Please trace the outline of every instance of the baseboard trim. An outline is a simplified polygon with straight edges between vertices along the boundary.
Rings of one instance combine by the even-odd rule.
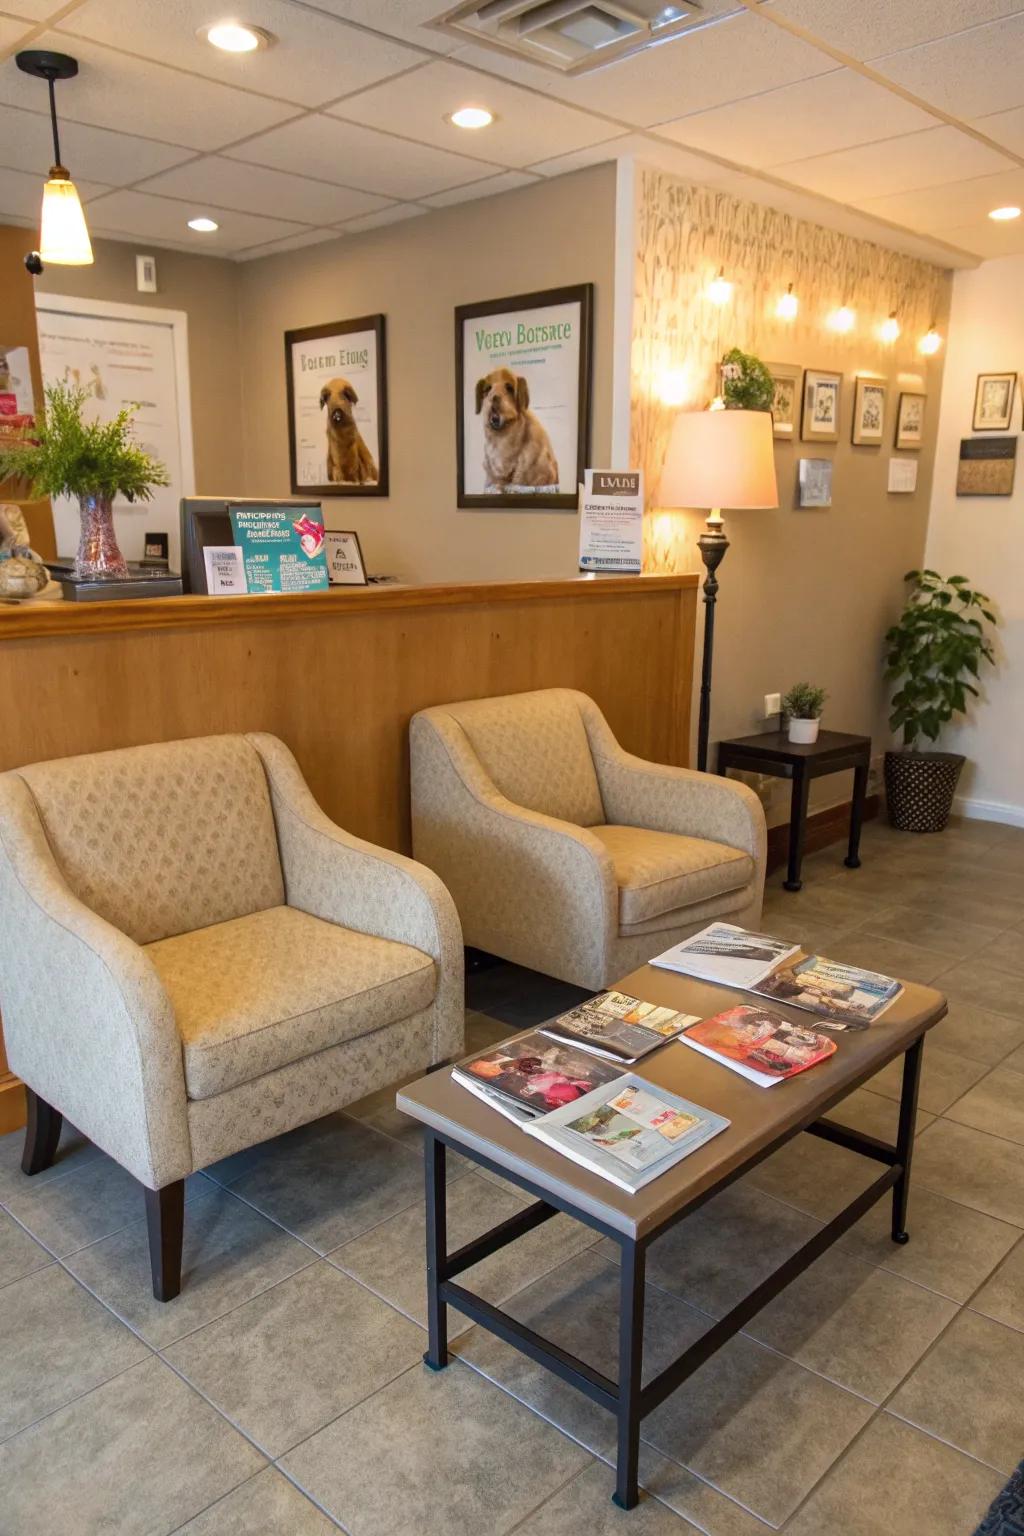
[[[1024,806],[984,800],[971,797],[956,796],[954,800],[954,811],[965,818],[992,821],[1008,825],[1024,827]]]
[[[806,824],[804,851],[807,855],[838,842],[846,840],[848,836],[851,802],[847,801],[809,815]],[[789,836],[789,821],[768,829],[767,840],[767,869],[770,873],[786,864],[788,858]],[[877,818],[880,810],[880,795],[871,795],[865,800],[864,821]]]

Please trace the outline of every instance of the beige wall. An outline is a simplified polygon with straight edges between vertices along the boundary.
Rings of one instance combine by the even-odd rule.
[[[609,164],[498,196],[459,205],[358,236],[244,264],[240,270],[241,393],[239,416],[245,428],[245,491],[252,496],[290,493],[283,333],[289,329],[382,311],[388,319],[390,497],[325,499],[326,524],[358,530],[369,569],[417,580],[536,577],[571,573],[577,568],[578,524],[574,513],[467,511],[456,507],[454,306],[588,280],[595,285],[592,463],[605,462],[610,444],[615,167]]]

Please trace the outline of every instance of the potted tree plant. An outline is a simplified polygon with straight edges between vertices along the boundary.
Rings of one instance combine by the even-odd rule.
[[[803,681],[792,686],[781,700],[782,711],[788,722],[788,738],[792,743],[811,744],[817,740],[820,724],[820,719],[827,696],[826,690]]]
[[[85,419],[83,413],[90,391],[58,384],[45,388],[46,411],[25,436],[0,449],[0,481],[9,478],[26,481],[33,497],[72,495],[78,497],[81,522],[80,540],[75,565],[76,576],[126,577],[128,566],[117,544],[113,518],[113,500],[118,494],[131,502],[151,499],[153,487],[169,484],[166,469],[134,442],[132,423],[137,407],[124,408],[108,423]]]
[[[886,633],[886,680],[895,685],[889,722],[893,730],[902,730],[903,749],[885,753],[884,773],[889,821],[898,829],[921,832],[940,831],[946,826],[965,759],[961,754],[920,749],[921,739],[935,743],[944,725],[967,708],[968,696],[979,694],[972,679],[978,679],[982,662],[994,662],[993,650],[985,626],[998,623],[985,594],[969,588],[966,576],[941,577],[937,572],[927,569],[910,571],[904,579],[912,585],[901,617]]]

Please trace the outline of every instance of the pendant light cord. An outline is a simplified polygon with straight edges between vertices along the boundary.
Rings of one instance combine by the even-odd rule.
[[[49,99],[55,161],[55,168],[62,168],[55,97],[55,77],[50,73],[47,78],[49,93]]]

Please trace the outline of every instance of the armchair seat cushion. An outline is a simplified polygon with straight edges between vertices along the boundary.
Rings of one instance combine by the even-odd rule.
[[[181,1041],[187,1095],[192,1101],[209,1098],[325,1049],[402,1020],[432,1004],[437,984],[432,957],[413,947],[350,930],[288,906],[278,906],[144,946],[171,1000]]]
[[[638,924],[725,894],[746,886],[754,876],[753,858],[741,850],[714,841],[624,825],[596,825],[588,830],[603,843],[611,859],[619,892],[619,923],[624,926]]]

